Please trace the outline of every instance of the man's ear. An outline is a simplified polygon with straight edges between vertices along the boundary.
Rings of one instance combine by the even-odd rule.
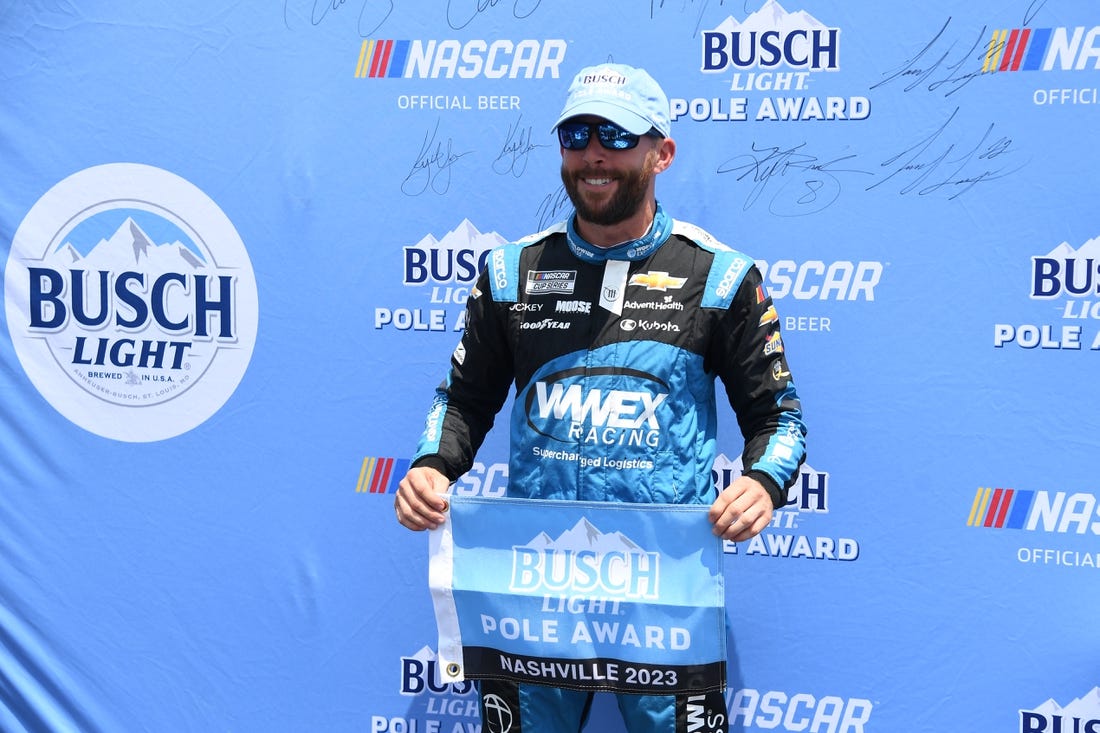
[[[654,173],[660,173],[670,167],[675,156],[676,148],[675,141],[671,138],[662,138],[655,150],[657,154],[657,160],[654,169]]]

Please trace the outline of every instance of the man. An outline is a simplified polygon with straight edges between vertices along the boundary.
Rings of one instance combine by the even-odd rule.
[[[584,68],[574,79],[555,127],[561,148],[561,178],[577,213],[573,217],[543,232],[493,250],[468,302],[467,327],[433,403],[412,466],[398,488],[395,504],[398,520],[412,530],[434,529],[444,522],[446,488],[467,470],[514,382],[516,391],[510,429],[509,497],[687,504],[709,503],[713,533],[733,542],[747,540],[766,528],[804,460],[805,428],[780,335],[778,318],[752,259],[721,244],[698,227],[673,220],[656,200],[655,177],[670,166],[676,153],[666,95],[646,71],[615,63]],[[592,694],[541,686],[482,681],[481,693],[519,702],[520,715],[510,731],[578,731],[584,724]],[[715,377],[721,380],[744,437],[743,474],[715,495],[710,472],[716,453]],[[683,703],[671,696],[619,695],[619,707],[630,731],[681,731],[686,724]]]

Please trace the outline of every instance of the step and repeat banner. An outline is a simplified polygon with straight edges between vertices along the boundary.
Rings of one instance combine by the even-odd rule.
[[[1084,0],[1009,0],[880,6],[831,0],[627,1],[576,6],[539,0],[285,0],[273,3],[0,2],[0,262],[4,263],[0,391],[0,731],[368,731],[372,733],[508,733],[506,717],[481,722],[471,682],[442,683],[428,577],[428,537],[397,525],[392,500],[463,325],[463,306],[488,250],[569,216],[552,126],[576,70],[606,60],[646,67],[669,94],[678,157],[657,183],[663,207],[756,259],[777,309],[809,429],[809,456],[789,502],[758,539],[724,548],[727,710],[704,723],[708,730],[879,733],[956,730],[1049,733],[1100,732],[1100,386],[1100,7]],[[503,496],[508,481],[506,435],[496,429],[454,493],[482,499]],[[739,473],[740,432],[724,413],[714,482]],[[598,695],[590,729],[622,730],[613,697]],[[562,597],[552,609],[565,625],[583,606]]]

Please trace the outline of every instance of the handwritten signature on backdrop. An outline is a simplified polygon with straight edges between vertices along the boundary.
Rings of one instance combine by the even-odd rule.
[[[812,153],[805,142],[786,147],[760,145],[753,141],[750,153],[738,155],[720,164],[715,171],[721,176],[729,175],[750,188],[742,207],[747,210],[759,202],[767,191],[769,212],[779,216],[795,216],[815,213],[828,207],[838,199],[845,184],[850,182],[861,186],[866,191],[889,188],[901,195],[912,194],[923,196],[940,193],[950,200],[959,198],[979,185],[1003,178],[1024,167],[1011,138],[996,134],[996,123],[991,122],[983,129],[959,133],[956,118],[960,110],[956,107],[935,131],[906,144],[904,148],[876,162],[860,163],[869,158],[855,153],[826,157]]]
[[[965,125],[957,103],[930,134],[916,135],[895,152],[877,156],[856,152],[844,145],[837,154],[811,151],[806,142],[775,144],[753,141],[748,151],[735,154],[716,165],[715,174],[747,190],[742,205],[745,210],[760,204],[777,216],[798,216],[820,212],[837,201],[846,186],[868,191],[889,190],[901,195],[929,196],[937,193],[952,201],[981,186],[1013,174],[1026,165],[1014,140],[992,121],[975,128]],[[951,98],[983,75],[982,65],[989,51],[986,26],[975,33],[955,29],[949,16],[927,41],[869,86],[872,91],[898,86],[903,93],[926,92]],[[437,119],[424,135],[399,188],[404,195],[448,194],[457,168],[476,158],[475,151],[462,149]],[[337,18],[354,25],[359,36],[367,38],[384,26],[402,0],[284,0],[284,19],[289,29],[293,21],[317,26]],[[521,177],[527,170],[531,154],[547,145],[532,143],[532,128],[520,116],[509,124],[505,137],[493,152],[490,168],[495,175]],[[516,19],[528,18],[540,8],[541,0],[447,0],[440,8],[448,27],[458,30],[489,13],[509,14]],[[570,206],[562,187],[540,200],[537,213],[540,224],[550,222]],[[1030,24],[1047,0],[1032,0],[1024,13],[1023,23]],[[650,0],[650,18],[673,6],[662,0]],[[683,13],[694,0],[673,4]],[[742,2],[744,12],[750,12],[754,3]]]
[[[293,23],[291,18],[294,11],[304,12],[309,16],[302,20],[316,27],[334,17],[352,17],[359,37],[368,38],[383,26],[397,8],[398,0],[284,0],[283,16],[285,26],[292,29]],[[509,12],[514,19],[525,19],[534,14],[540,7],[542,0],[446,0],[443,6],[444,17],[449,27],[455,30],[464,29],[481,15],[493,12]],[[692,5],[697,12],[697,21],[693,36],[699,33],[706,10],[712,5],[712,0],[678,0],[671,2],[664,0],[649,0],[649,19],[655,19],[663,11],[686,12]],[[741,12],[746,15],[752,12],[754,3],[744,0],[741,4]],[[725,0],[718,0],[719,7],[726,5]]]
[[[284,0],[283,15],[284,23],[288,29],[293,29],[296,22],[306,22],[314,27],[337,18],[354,23],[359,37],[368,38],[382,28],[400,3],[396,0]],[[446,0],[443,4],[444,17],[450,29],[459,30],[467,27],[480,15],[496,10],[509,11],[515,19],[527,18],[538,9],[542,0]],[[297,16],[298,13],[304,13],[305,17]]]
[[[463,158],[469,155],[474,151],[456,151],[453,137],[440,135],[440,120],[436,119],[432,129],[424,134],[423,140],[407,174],[401,184],[401,192],[408,196],[415,197],[429,191],[441,195],[445,194],[450,190],[453,168]],[[510,175],[519,179],[526,171],[529,159],[533,151],[550,145],[532,143],[532,125],[523,125],[522,114],[509,126],[504,140],[491,164],[492,171],[499,175]]]
[[[772,214],[783,216],[798,216],[819,212],[837,201],[845,185],[857,185],[865,191],[881,189],[919,196],[940,194],[953,201],[983,184],[1001,179],[1025,167],[1013,139],[999,131],[995,122],[969,127],[958,120],[960,108],[956,106],[932,132],[906,141],[901,149],[875,157],[854,152],[826,155],[811,151],[806,142],[780,146],[751,142],[749,151],[728,158],[716,166],[715,173],[749,189],[742,204],[745,211],[764,200]],[[418,196],[429,192],[444,196],[450,189],[454,168],[475,151],[457,149],[454,138],[441,132],[439,119],[425,134],[400,188],[406,196]],[[526,172],[531,153],[549,145],[531,143],[532,126],[523,124],[522,114],[511,124],[490,165],[494,173],[518,178]],[[561,207],[546,198],[540,204],[540,220],[547,208],[555,212]]]

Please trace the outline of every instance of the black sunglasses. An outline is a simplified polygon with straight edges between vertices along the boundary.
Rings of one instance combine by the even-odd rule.
[[[591,123],[574,121],[561,123],[557,129],[559,140],[562,147],[569,150],[584,150],[588,145],[594,129],[602,147],[612,150],[624,150],[634,148],[642,136],[630,132],[611,122]]]

